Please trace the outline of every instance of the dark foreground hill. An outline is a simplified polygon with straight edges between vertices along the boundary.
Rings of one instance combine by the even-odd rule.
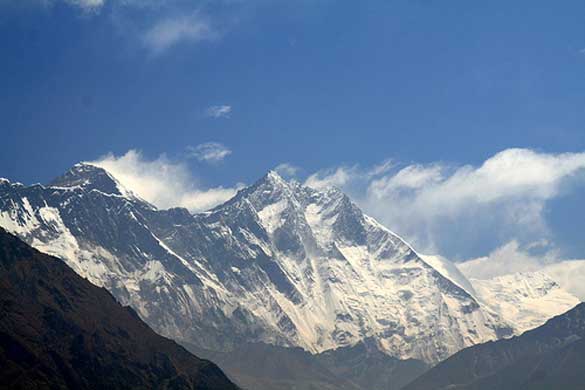
[[[424,362],[417,360],[401,360],[382,353],[370,343],[366,342],[313,355],[299,348],[287,348],[259,343],[242,345],[230,352],[214,352],[187,345],[187,348],[196,354],[214,361],[237,383],[246,389],[265,390],[398,390],[428,369]]]
[[[0,388],[19,389],[175,389],[226,390],[237,389],[213,363],[196,357],[174,342],[155,333],[129,308],[121,307],[106,290],[95,286],[79,276],[59,259],[40,253],[0,228]]]
[[[582,303],[566,313],[551,319],[542,326],[511,339],[485,343],[462,350],[438,365],[407,386],[405,390],[455,389],[460,390],[522,390],[547,389],[580,390],[585,389],[585,303]]]

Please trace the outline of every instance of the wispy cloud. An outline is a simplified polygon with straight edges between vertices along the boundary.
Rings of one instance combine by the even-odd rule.
[[[232,106],[228,105],[215,105],[207,108],[205,112],[206,116],[217,119],[220,118],[228,118],[231,116],[232,110]]]
[[[585,283],[582,282],[585,280],[585,260],[567,260],[561,261],[546,266],[541,270],[551,276],[562,287],[582,300],[585,301]]]
[[[105,0],[65,0],[65,2],[71,5],[76,6],[80,8],[84,11],[87,12],[96,11],[100,9],[105,4]]]
[[[362,176],[362,172],[357,169],[357,167],[339,167],[332,170],[326,170],[320,171],[309,176],[305,181],[305,185],[317,189],[323,189],[329,187],[336,187],[344,189],[354,181]]]
[[[79,9],[82,13],[87,14],[95,14],[99,13],[106,2],[106,0],[27,0],[20,0],[24,3],[42,7],[47,8],[51,7],[58,3],[63,3],[75,8]],[[0,0],[0,7],[4,3]]]
[[[297,175],[300,170],[300,168],[290,163],[282,163],[277,166],[274,169],[278,174],[284,177],[293,177]]]
[[[194,12],[189,15],[180,15],[169,17],[165,17],[157,21],[145,31],[142,38],[145,46],[148,49],[155,55],[161,54],[173,46],[183,42],[198,43],[215,39],[219,37],[219,32],[213,28],[211,20],[200,12]]]
[[[358,192],[354,191],[358,188],[364,188],[363,185],[380,178],[392,171],[396,164],[392,160],[388,159],[367,169],[361,168],[357,165],[347,166],[341,166],[336,168],[321,170],[310,175],[305,181],[305,185],[317,189],[321,189],[329,187],[336,187],[358,196]],[[364,194],[359,194],[360,199]]]
[[[233,197],[237,191],[242,185],[240,184],[232,188],[221,187],[209,188],[202,186],[192,174],[184,163],[171,161],[163,155],[151,160],[145,158],[139,151],[130,150],[123,155],[117,156],[110,154],[102,157],[92,163],[104,168],[109,172],[123,185],[145,200],[162,209],[174,207],[184,207],[194,212],[207,210]]]
[[[202,162],[215,163],[219,162],[223,160],[233,152],[224,145],[220,143],[216,142],[208,142],[192,147],[188,147],[188,153],[190,157],[193,157]]]
[[[180,46],[186,48],[221,39],[244,21],[249,21],[257,8],[262,7],[264,3],[256,1],[247,2],[228,0],[212,1],[194,0],[190,1],[178,0],[4,0],[8,4],[18,4],[22,2],[45,8],[50,8],[56,4],[66,4],[79,10],[85,16],[103,15],[102,20],[110,24],[109,28],[113,28],[117,30],[121,37],[142,50],[153,58],[158,57],[170,51],[173,47]],[[4,1],[0,0],[0,7]]]
[[[441,163],[420,165],[416,164],[379,170],[375,168],[342,167],[311,175],[305,183],[314,187],[333,185],[340,187],[347,192],[370,214],[411,241],[421,250],[465,258],[472,251],[478,248],[495,247],[513,239],[529,242],[548,236],[550,232],[544,215],[546,202],[558,196],[564,183],[573,176],[582,175],[585,169],[585,153],[547,154],[525,149],[508,149],[494,155],[479,166],[457,166]],[[378,171],[386,172],[378,175],[371,174]]]
[[[108,20],[112,23],[112,27],[117,28],[124,37],[131,38],[154,56],[160,55],[174,46],[183,43],[196,44],[221,38],[222,34],[217,26],[221,24],[223,32],[228,23],[219,23],[226,18],[222,12],[208,13],[209,3],[202,1],[185,2],[173,0],[30,0],[43,7],[51,7],[56,4],[63,3],[80,10],[83,14],[91,16],[99,14],[103,11],[107,11]]]
[[[528,248],[522,248],[518,242],[513,240],[492,251],[489,255],[480,258],[474,259],[458,264],[459,269],[469,278],[480,279],[489,279],[500,276],[510,274],[521,272],[530,272],[537,271],[543,268],[547,263],[552,262],[556,259],[556,251],[545,252],[539,256],[530,255]]]
[[[387,173],[392,170],[395,166],[396,165],[394,161],[390,159],[386,159],[382,163],[375,165],[371,168],[369,170],[367,173],[368,176],[373,177],[379,176]]]

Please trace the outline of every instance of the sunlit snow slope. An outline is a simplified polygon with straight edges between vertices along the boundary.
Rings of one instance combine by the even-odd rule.
[[[519,334],[544,324],[546,320],[566,312],[580,303],[579,299],[561,288],[551,277],[542,272],[534,272],[530,273],[519,273],[501,276],[486,280],[471,279],[479,300],[496,312],[510,323],[514,324],[515,332]]]

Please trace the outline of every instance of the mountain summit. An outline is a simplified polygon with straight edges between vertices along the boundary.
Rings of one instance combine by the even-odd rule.
[[[56,178],[49,183],[49,187],[56,187],[73,190],[79,189],[85,192],[96,191],[106,194],[117,196],[122,196],[147,203],[130,190],[122,185],[116,178],[105,169],[92,163],[86,162],[82,162],[75,165],[62,175]]]
[[[107,194],[115,194],[122,195],[122,191],[120,189],[120,185],[116,179],[105,170],[90,163],[78,163],[64,174],[54,179],[49,185],[52,187],[62,187],[66,188],[81,187],[89,190],[93,189],[101,191]]]
[[[422,257],[398,236],[361,211],[347,196],[337,189],[318,190],[285,180],[272,170],[254,184],[241,190],[229,201],[207,212],[194,214],[180,208],[159,210],[122,190],[112,175],[94,165],[78,165],[46,187],[4,184],[0,188],[0,224],[38,249],[63,258],[76,272],[112,292],[120,302],[131,305],[145,321],[161,334],[205,348],[226,350],[246,342],[261,342],[283,346],[297,346],[314,353],[356,344],[366,339],[373,340],[382,352],[400,358],[414,358],[434,363],[465,347],[513,334],[514,328],[476,299],[460,280],[454,280],[439,263]]]

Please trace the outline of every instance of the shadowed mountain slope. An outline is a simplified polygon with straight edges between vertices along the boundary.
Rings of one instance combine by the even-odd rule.
[[[0,388],[13,389],[184,389],[233,390],[237,389],[215,364],[192,355],[176,343],[155,333],[129,308],[120,306],[106,289],[95,286],[78,275],[59,259],[40,253],[0,228]]]

